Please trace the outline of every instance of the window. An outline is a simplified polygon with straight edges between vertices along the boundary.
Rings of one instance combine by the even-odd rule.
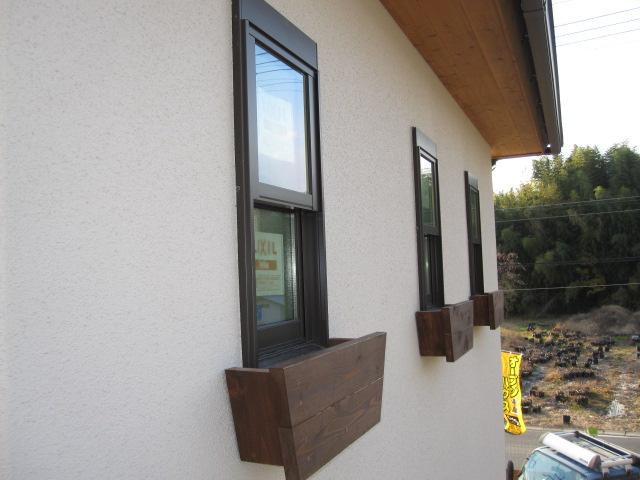
[[[482,243],[480,217],[480,204],[478,184],[477,179],[465,171],[464,177],[465,182],[467,221],[469,259],[470,285],[471,295],[481,294],[484,293],[483,269]]]
[[[586,477],[573,468],[538,451],[533,453],[527,462],[520,475],[518,480],[586,480]]]
[[[317,45],[276,11],[262,0],[233,0],[234,80],[239,257],[243,360],[245,367],[266,366],[287,358],[325,347],[327,342],[327,321],[324,234],[321,195],[317,101]]]
[[[423,311],[436,306],[442,306],[444,302],[442,264],[442,251],[440,221],[438,174],[438,166],[435,144],[417,129],[413,128],[414,150],[414,168],[416,199],[416,209],[418,240],[420,307]]]

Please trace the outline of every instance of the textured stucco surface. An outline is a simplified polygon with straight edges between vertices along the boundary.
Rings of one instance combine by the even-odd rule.
[[[8,478],[12,480],[46,479],[283,479],[283,469],[239,462],[224,380],[224,368],[241,365],[236,232],[230,5],[226,0],[8,1],[3,47],[7,54],[5,124],[8,133],[0,146],[4,175],[2,186],[3,265],[7,275],[5,292],[8,395]],[[416,126],[437,143],[440,165],[446,302],[464,301],[469,290],[463,171],[468,168],[480,181],[487,290],[497,287],[489,148],[382,6],[374,0],[272,0],[273,5],[318,43],[330,326],[332,336],[359,336],[379,329],[388,333],[382,422],[316,474],[317,479],[503,478],[503,463],[498,332],[475,328],[474,349],[454,364],[418,356],[414,317],[418,304],[415,226],[410,127]]]
[[[0,478],[8,478],[8,427],[7,423],[8,415],[8,383],[7,370],[8,360],[6,336],[6,331],[8,324],[6,291],[8,280],[7,274],[6,215],[7,210],[6,189],[8,178],[6,174],[6,153],[5,149],[6,143],[6,92],[4,88],[0,87]],[[6,16],[0,14],[0,86],[7,84],[7,51],[8,41]]]

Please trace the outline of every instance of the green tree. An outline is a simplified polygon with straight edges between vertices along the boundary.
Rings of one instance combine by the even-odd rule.
[[[519,312],[548,311],[560,313],[582,311],[604,304],[612,303],[635,309],[640,307],[640,290],[635,286],[605,287],[601,285],[636,283],[640,281],[640,153],[625,144],[615,144],[603,154],[596,148],[575,146],[569,156],[545,156],[533,161],[533,173],[531,181],[517,189],[495,195],[496,228],[499,257],[504,262],[508,257],[523,268],[516,273],[520,288],[573,287],[554,290],[527,290],[508,295],[510,310]],[[514,279],[505,277],[508,272],[499,268],[501,287],[508,290]]]

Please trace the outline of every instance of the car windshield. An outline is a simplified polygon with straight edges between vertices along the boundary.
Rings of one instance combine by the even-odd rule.
[[[580,473],[573,470],[569,467],[557,461],[552,458],[538,452],[534,452],[527,462],[518,480],[586,480],[586,477]]]

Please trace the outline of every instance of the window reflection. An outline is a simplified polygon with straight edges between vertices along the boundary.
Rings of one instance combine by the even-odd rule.
[[[429,236],[425,236],[423,239],[424,263],[424,288],[427,293],[431,298],[432,292],[431,277],[430,254],[431,249],[430,244]]]
[[[573,469],[543,454],[535,452],[526,463],[525,469],[520,476],[518,480],[585,480],[586,477]]]
[[[259,182],[299,192],[308,193],[307,162],[305,79],[302,74],[256,44],[255,49],[256,76],[258,158],[258,170]]]
[[[420,168],[422,215],[422,221],[424,225],[435,226],[435,200],[434,189],[433,166],[432,162],[431,162],[421,155],[420,160]]]
[[[259,327],[285,321],[296,320],[297,303],[295,214],[259,208],[254,209],[256,297],[256,309],[257,323]]]
[[[472,239],[475,241],[480,241],[480,216],[479,197],[479,193],[474,190],[470,190],[470,207],[471,227]]]

